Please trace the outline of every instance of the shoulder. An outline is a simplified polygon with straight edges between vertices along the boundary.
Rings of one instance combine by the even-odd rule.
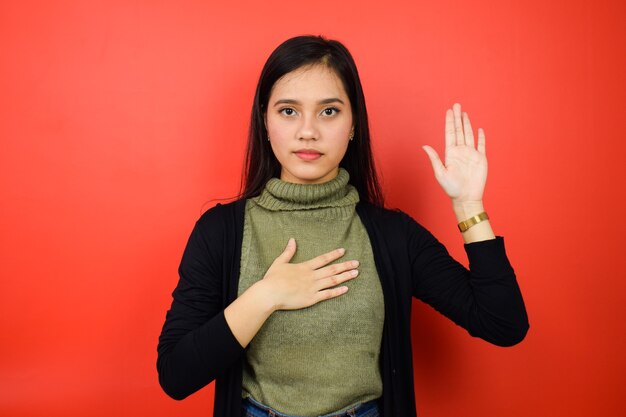
[[[366,202],[360,202],[357,206],[357,213],[363,218],[376,223],[377,224],[384,227],[405,227],[409,224],[419,225],[410,215],[399,209],[393,209],[380,207]]]
[[[211,259],[218,265],[222,256],[234,248],[238,240],[243,223],[243,208],[245,208],[245,200],[241,199],[228,203],[223,204],[219,203],[202,214],[195,224],[189,237],[186,251],[183,257],[196,255],[207,259]]]
[[[362,222],[369,233],[372,239],[388,241],[391,246],[422,245],[426,242],[431,242],[436,240],[432,234],[412,217],[400,209],[391,209],[378,207],[368,203],[358,203],[357,210]]]
[[[200,237],[204,240],[217,241],[222,240],[225,235],[235,233],[239,225],[243,224],[244,212],[246,201],[244,198],[227,203],[219,203],[202,214],[196,222],[192,233]]]
[[[197,224],[203,226],[207,225],[209,226],[213,226],[230,221],[235,220],[238,216],[242,214],[246,203],[246,199],[239,199],[228,203],[218,203],[203,213],[197,221]]]

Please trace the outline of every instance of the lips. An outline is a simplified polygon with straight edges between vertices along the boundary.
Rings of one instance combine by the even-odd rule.
[[[323,155],[320,152],[312,149],[301,149],[294,152],[296,156],[303,160],[308,161],[312,161],[317,159],[321,157]]]

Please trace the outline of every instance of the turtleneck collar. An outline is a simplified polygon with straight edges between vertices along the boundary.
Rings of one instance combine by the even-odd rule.
[[[284,211],[307,210],[326,208],[345,208],[352,209],[360,199],[356,188],[349,184],[349,173],[341,167],[337,176],[333,179],[327,182],[319,184],[298,184],[286,182],[274,177],[268,181],[262,193],[254,199],[257,204],[271,211]]]

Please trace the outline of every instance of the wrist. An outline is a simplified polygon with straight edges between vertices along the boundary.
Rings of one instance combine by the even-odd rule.
[[[461,222],[481,213],[485,211],[484,206],[482,201],[469,201],[457,202],[453,201],[453,209],[458,222]]]
[[[273,293],[269,287],[267,281],[261,279],[251,286],[246,292],[250,292],[250,296],[254,298],[254,300],[257,305],[263,312],[269,316],[274,312],[279,309],[279,307],[273,298]]]

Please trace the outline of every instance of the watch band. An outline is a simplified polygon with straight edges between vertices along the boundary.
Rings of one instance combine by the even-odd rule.
[[[465,220],[458,223],[458,227],[459,229],[462,233],[466,231],[471,227],[485,220],[488,220],[489,218],[486,212],[483,212],[470,218]]]

